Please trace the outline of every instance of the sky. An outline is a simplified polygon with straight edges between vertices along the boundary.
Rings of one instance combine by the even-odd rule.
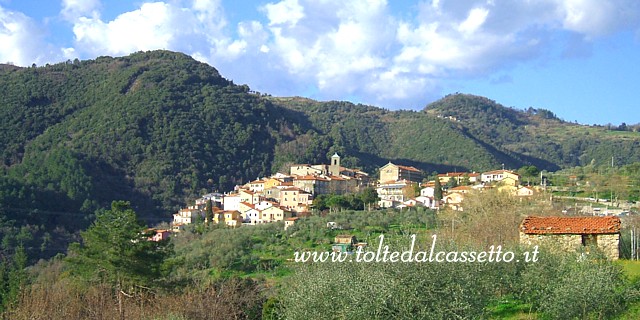
[[[640,124],[640,0],[349,0],[169,0],[161,1],[127,0],[0,0],[0,62],[23,66],[51,64],[76,59],[93,59],[99,56],[124,56],[134,52],[161,49],[183,52],[214,67],[226,78],[237,84],[247,84],[252,90],[277,96],[301,96],[319,100],[342,100],[372,105],[392,110],[405,109],[419,110],[448,94],[459,92],[484,96],[508,107],[523,109],[530,107],[549,109],[564,120],[586,124]]]

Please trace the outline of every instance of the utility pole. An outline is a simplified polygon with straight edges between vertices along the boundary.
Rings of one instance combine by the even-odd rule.
[[[611,166],[613,169],[614,165],[614,156],[612,156],[611,161]]]

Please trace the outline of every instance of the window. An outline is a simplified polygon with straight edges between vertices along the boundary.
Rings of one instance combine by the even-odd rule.
[[[582,237],[582,246],[597,246],[597,235],[591,234],[583,234]]]

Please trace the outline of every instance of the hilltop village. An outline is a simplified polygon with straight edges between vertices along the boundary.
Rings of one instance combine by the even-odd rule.
[[[422,171],[414,167],[395,164],[390,162],[379,169],[379,180],[372,180],[368,174],[360,170],[342,167],[339,154],[334,154],[330,160],[330,164],[291,164],[289,174],[277,173],[269,177],[261,178],[236,187],[229,193],[209,193],[196,200],[194,204],[180,210],[173,215],[172,231],[178,232],[186,225],[199,220],[234,227],[275,222],[284,222],[285,229],[294,224],[298,219],[309,215],[313,208],[314,199],[321,195],[342,195],[358,193],[368,188],[376,190],[378,208],[393,208],[424,207],[432,209],[449,208],[460,211],[464,210],[462,204],[466,194],[473,190],[481,190],[494,187],[520,196],[533,196],[534,188],[520,185],[520,176],[515,172],[503,169],[480,173],[472,172],[453,172],[438,174],[438,181],[427,181]]]

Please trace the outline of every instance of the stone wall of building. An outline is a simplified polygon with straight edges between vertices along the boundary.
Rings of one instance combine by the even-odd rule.
[[[619,259],[620,241],[620,234],[603,234],[597,236],[597,246],[602,249],[606,256],[613,260]]]
[[[582,246],[582,235],[561,234],[555,235],[533,234],[527,234],[520,232],[520,243],[525,245],[532,246],[537,245],[550,248],[555,248],[562,251],[575,252],[578,248]]]
[[[520,243],[524,245],[531,246],[538,245],[542,247],[545,247],[567,252],[575,252],[583,246],[582,241],[582,235],[578,234],[526,234],[520,231]],[[609,259],[615,260],[619,258],[619,244],[620,234],[598,234],[596,237],[597,245]]]

